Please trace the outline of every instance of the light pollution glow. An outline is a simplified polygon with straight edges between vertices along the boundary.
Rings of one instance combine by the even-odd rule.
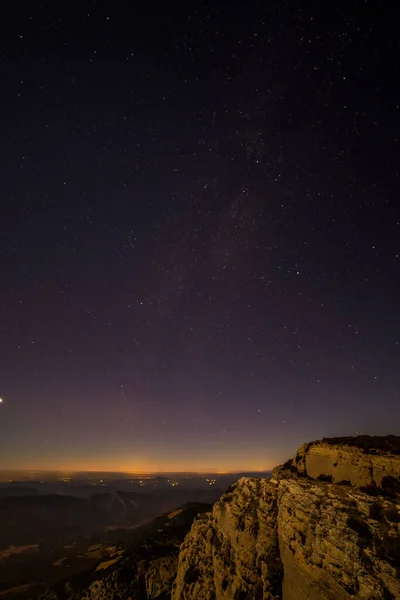
[[[262,472],[271,470],[277,464],[265,465],[257,464],[237,465],[230,467],[216,467],[212,465],[195,468],[192,468],[188,465],[174,463],[166,464],[158,463],[154,464],[144,463],[108,464],[84,462],[77,463],[38,463],[30,464],[28,470],[37,472],[46,471],[51,471],[71,473],[84,472],[95,472],[102,473],[106,472],[144,475],[148,474],[183,473],[211,473],[224,474],[242,472]],[[14,466],[7,465],[9,470],[27,471],[26,466],[19,464]],[[0,468],[4,470],[5,466]]]
[[[115,456],[111,458],[84,458],[71,460],[48,456],[34,460],[22,457],[6,462],[0,463],[0,469],[30,471],[53,471],[70,473],[75,472],[104,472],[144,474],[175,473],[213,473],[258,472],[269,471],[283,460],[266,460],[260,461],[260,456],[251,458],[245,456],[239,461],[237,456],[227,457],[213,457],[213,461],[206,457],[200,457],[191,456],[179,459],[157,460],[154,456],[153,460],[131,461],[126,459],[118,460]]]

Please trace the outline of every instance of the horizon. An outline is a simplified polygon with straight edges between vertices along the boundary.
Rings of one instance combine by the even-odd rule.
[[[221,477],[238,476],[242,475],[251,476],[260,476],[265,477],[272,473],[272,469],[262,470],[249,470],[229,471],[221,472],[209,470],[201,471],[149,472],[144,472],[104,471],[81,471],[34,469],[20,469],[14,470],[0,469],[0,484],[10,484],[24,482],[35,482],[39,481],[46,482],[67,479],[72,481],[87,480],[89,481],[101,477],[103,483],[110,482],[120,479],[141,479],[150,480],[160,477],[166,479],[181,478],[194,479],[208,476]]]
[[[99,473],[104,474],[121,474],[129,476],[137,475],[142,477],[146,476],[169,475],[186,475],[209,474],[217,474],[221,475],[226,474],[249,473],[257,473],[270,472],[272,469],[263,469],[259,470],[249,469],[244,469],[229,471],[216,471],[212,470],[190,471],[168,471],[142,472],[138,471],[132,472],[127,471],[89,470],[77,470],[61,469],[57,470],[47,469],[0,469],[0,475],[3,473],[52,473],[57,474],[61,473],[66,474],[95,474]]]

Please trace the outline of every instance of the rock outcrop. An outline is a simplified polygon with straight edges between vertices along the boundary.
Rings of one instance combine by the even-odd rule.
[[[280,554],[284,572],[282,594],[284,600],[348,600],[353,598],[369,600],[400,599],[400,556],[399,507],[392,501],[370,496],[350,487],[342,487],[332,484],[287,479],[278,483],[278,510],[277,517]]]
[[[68,583],[63,592],[58,594],[54,593],[46,596],[46,600],[57,600],[62,597],[71,600],[153,600],[170,598],[171,588],[176,575],[178,558],[176,553],[171,553],[170,555],[147,561],[140,561],[137,565],[130,564],[129,560],[116,568],[110,570],[105,576],[93,581],[85,588],[76,590]]]
[[[165,595],[170,595],[172,585],[176,577],[177,571],[178,558],[176,553],[170,555],[160,557],[149,562],[143,561],[143,563],[139,565],[138,574],[138,579],[144,578],[144,585],[146,597],[150,599],[165,598]]]
[[[377,487],[389,490],[400,476],[400,445],[395,436],[388,436],[381,438],[375,438],[368,436],[360,436],[356,438],[327,438],[323,440],[305,444],[299,448],[294,459],[285,465],[298,475],[338,483],[346,482],[355,486],[367,488]]]
[[[212,513],[201,515],[195,521],[180,550],[179,558],[178,573],[173,589],[173,599],[198,599],[211,600],[218,598],[227,600],[235,598],[263,598],[270,600],[280,597],[282,568],[279,556],[276,514],[277,508],[277,486],[269,480],[242,478],[224,494],[214,506]]]
[[[214,506],[211,513],[202,515],[196,519],[180,550],[177,576],[171,593],[174,600],[400,600],[400,471],[400,438],[373,438],[363,437],[323,440],[302,446],[293,460],[274,470],[272,480],[243,478],[228,490]]]

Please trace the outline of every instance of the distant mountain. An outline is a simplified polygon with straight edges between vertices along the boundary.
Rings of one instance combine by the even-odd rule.
[[[34,487],[12,486],[0,486],[0,497],[13,496],[29,496],[38,495],[39,491]]]
[[[216,489],[198,490],[181,490],[170,488],[159,493],[150,495],[133,492],[114,492],[92,495],[89,499],[55,494],[50,495],[14,496],[0,497],[0,549],[11,545],[39,543],[49,539],[70,537],[78,535],[83,536],[111,526],[136,526],[180,505],[189,502],[215,502],[222,492]]]
[[[50,537],[55,537],[85,533],[105,525],[109,517],[92,502],[71,496],[51,495],[37,495],[33,496],[21,496],[0,498],[0,548],[15,544],[23,544],[38,543]]]

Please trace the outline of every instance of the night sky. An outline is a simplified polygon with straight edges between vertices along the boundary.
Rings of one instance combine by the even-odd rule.
[[[400,48],[396,18],[385,2],[179,1],[173,2],[92,2],[71,6],[64,3],[9,3],[1,18],[0,245],[0,468],[154,471],[267,469],[289,457],[300,443],[325,436],[400,433],[400,303],[399,108],[398,81]]]

